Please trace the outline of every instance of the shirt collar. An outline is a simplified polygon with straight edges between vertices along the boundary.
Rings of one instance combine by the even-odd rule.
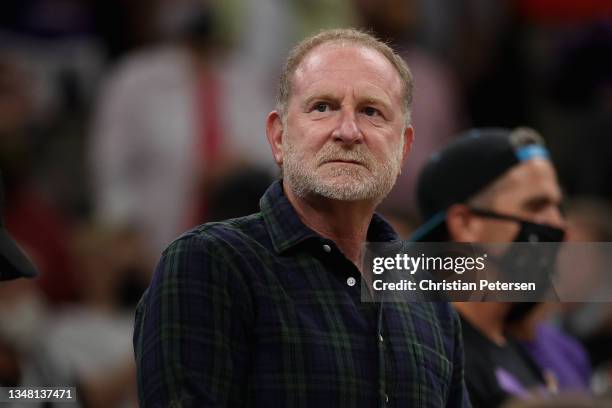
[[[260,209],[271,238],[274,247],[277,252],[282,252],[310,238],[324,238],[309,228],[301,221],[293,207],[285,195],[283,189],[282,180],[278,180],[271,185],[260,200]],[[398,236],[391,226],[379,214],[374,214],[369,226],[367,236],[368,241],[373,242],[385,242],[398,240]]]

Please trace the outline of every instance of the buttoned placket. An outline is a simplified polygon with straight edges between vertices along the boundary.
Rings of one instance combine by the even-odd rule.
[[[381,407],[387,407],[390,400],[386,380],[388,367],[386,363],[387,353],[387,349],[385,344],[384,329],[383,302],[377,303],[369,303],[364,306],[376,308],[377,312],[376,333],[376,342],[379,365],[379,387]],[[346,284],[356,301],[361,302],[361,284],[360,286],[361,277],[355,265],[350,261],[336,248],[334,243],[330,241],[324,240],[321,244],[321,250],[325,255],[330,257],[330,262],[346,262],[350,264],[350,268],[353,272],[346,277]]]
[[[389,403],[389,396],[387,388],[387,371],[389,368],[387,363],[387,348],[385,343],[384,328],[384,304],[382,301],[377,304],[378,308],[377,338],[377,344],[379,363],[379,387],[381,399],[380,407],[387,407]]]

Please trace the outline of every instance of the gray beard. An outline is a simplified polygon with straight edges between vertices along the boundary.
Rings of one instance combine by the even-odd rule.
[[[378,204],[383,200],[393,187],[401,168],[401,155],[403,144],[399,147],[397,155],[389,160],[378,164],[364,148],[358,148],[350,150],[340,148],[330,143],[323,147],[314,159],[307,160],[302,153],[295,150],[291,143],[285,142],[284,147],[283,176],[297,196],[303,198],[314,195],[341,201],[358,201],[371,200]],[[330,160],[351,160],[362,163],[364,167],[351,165],[331,164],[325,164],[331,168],[325,169],[324,177],[317,173],[318,165]]]

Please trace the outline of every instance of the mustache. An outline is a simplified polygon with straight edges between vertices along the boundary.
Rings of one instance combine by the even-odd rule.
[[[333,161],[341,161],[357,163],[369,169],[371,168],[372,158],[371,154],[362,148],[356,148],[349,150],[337,147],[332,145],[328,145],[321,150],[317,156],[318,166]]]

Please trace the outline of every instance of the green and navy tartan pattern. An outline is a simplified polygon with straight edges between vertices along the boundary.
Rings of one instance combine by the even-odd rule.
[[[280,181],[272,185],[261,200],[261,212],[247,217],[203,225],[181,236],[165,250],[155,271],[151,284],[137,308],[134,342],[141,407],[314,407],[468,407],[469,403],[463,376],[463,351],[458,317],[447,303],[362,303],[360,299],[360,273],[333,242],[318,235],[303,224],[284,195]],[[381,217],[374,215],[368,231],[368,241],[397,240],[395,232]],[[351,287],[346,283],[350,276],[358,283]]]

